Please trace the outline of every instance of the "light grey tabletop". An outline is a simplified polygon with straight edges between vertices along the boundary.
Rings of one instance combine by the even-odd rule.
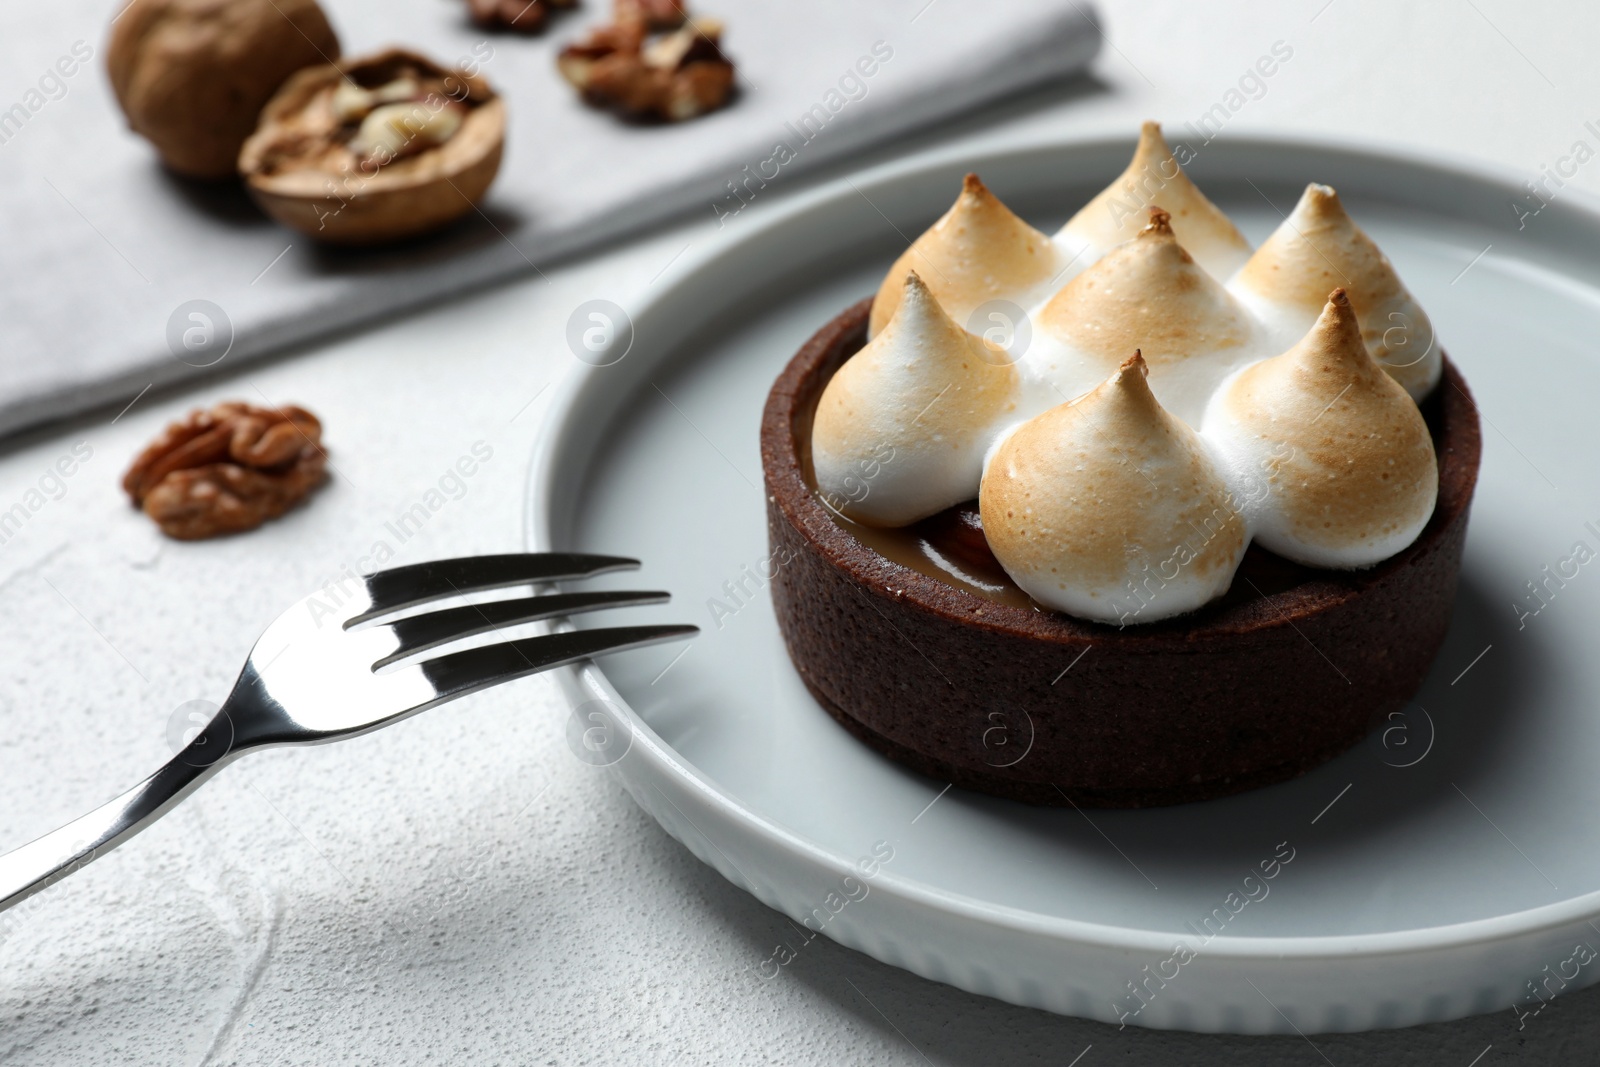
[[[679,1063],[1096,1064],[1473,1064],[1590,1062],[1600,1030],[1600,991],[1571,993],[1520,1024],[1512,1011],[1399,1033],[1254,1039],[1118,1029],[1006,1006],[914,977],[817,938],[773,981],[756,972],[789,923],[693,860],[600,771],[576,760],[564,741],[564,707],[549,680],[534,679],[460,702],[374,736],[321,749],[256,755],[234,766],[145,835],[0,922],[0,1061],[9,1064]],[[82,442],[93,454],[0,550],[0,850],[58,825],[141,777],[167,757],[167,720],[187,700],[220,698],[259,629],[281,606],[388,541],[397,561],[520,548],[524,468],[554,381],[571,363],[563,339],[568,314],[588,298],[634,299],[667,276],[685,245],[713,239],[709,219],[655,234],[616,251],[368,332],[338,338],[182,392],[150,391],[131,406],[12,441],[0,455],[0,511],[36,488],[47,466]],[[963,139],[974,147],[1056,131],[1128,131],[1144,116],[1181,128],[1224,100],[1256,59],[1282,40],[1294,54],[1229,116],[1224,130],[1356,135],[1498,164],[1537,180],[1590,134],[1600,74],[1590,61],[1600,10],[1573,0],[1530,7],[1503,0],[1438,0],[1403,7],[1378,0],[1264,0],[1209,6],[1169,0],[1102,3],[1108,39],[1092,77],[872,158]],[[311,506],[254,535],[192,545],[163,543],[123,501],[116,483],[131,452],[189,406],[232,397],[301,401],[324,417],[338,473]],[[403,543],[385,524],[419,500],[479,441],[493,457]],[[1562,181],[1600,192],[1600,164]]]

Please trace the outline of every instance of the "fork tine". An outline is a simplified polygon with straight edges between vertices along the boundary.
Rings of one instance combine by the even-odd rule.
[[[538,636],[449,654],[424,662],[417,667],[434,687],[438,695],[429,706],[494,685],[594,656],[652,645],[696,634],[700,628],[692,625],[654,625],[580,630]]]
[[[398,620],[387,624],[400,640],[396,649],[372,665],[376,669],[416,653],[453,641],[508,626],[608,608],[663,603],[670,600],[670,593],[607,590],[551,594],[451,608]]]
[[[376,617],[430,601],[457,595],[532,583],[585,578],[618,570],[637,569],[640,561],[622,557],[572,553],[522,553],[454,558],[404,566],[374,573],[364,580],[372,607],[345,622],[346,628]]]

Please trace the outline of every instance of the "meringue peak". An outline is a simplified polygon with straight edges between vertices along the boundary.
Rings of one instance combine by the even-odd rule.
[[[1248,531],[1225,482],[1195,431],[1163,408],[1148,386],[1148,365],[1138,351],[1090,393],[1029,420],[1001,442],[988,463],[978,497],[985,534],[997,560],[1016,583],[1042,605],[1096,621],[1122,624],[1152,621],[1196,609],[1226,591],[1248,543]]]
[[[964,366],[974,356],[989,366],[1008,366],[1012,360],[1005,349],[971,334],[950,316],[921,275],[915,270],[909,270],[902,284],[899,305],[883,331],[861,351],[882,351],[904,338],[923,349],[927,358],[934,361]]]
[[[1136,349],[1113,373],[1094,389],[1066,405],[1068,409],[1095,418],[1099,429],[1114,431],[1118,437],[1143,437],[1153,433],[1162,438],[1193,437],[1193,431],[1164,408],[1149,386],[1150,368],[1141,350]]]
[[[1364,341],[1354,306],[1344,289],[1334,289],[1307,336],[1283,354],[1245,368],[1225,383],[1208,406],[1202,430],[1242,491],[1242,507],[1253,516],[1257,538],[1267,549],[1311,567],[1359,568],[1374,565],[1413,542],[1431,516],[1437,497],[1437,461],[1428,427],[1412,398],[1372,357]]]
[[[899,302],[905,277],[913,269],[920,273],[939,302],[956,321],[964,324],[973,311],[988,301],[1003,299],[1025,307],[1065,268],[1066,260],[1052,240],[1017,216],[973,174],[967,174],[956,203],[893,263],[876,294],[869,323],[869,336],[874,336],[889,322]]]
[[[1128,241],[1100,259],[1057,292],[1037,315],[1040,329],[1057,347],[1036,357],[1042,372],[1069,396],[1104,378],[1132,349],[1140,348],[1149,367],[1156,396],[1180,417],[1197,423],[1207,398],[1219,382],[1241,362],[1269,354],[1248,311],[1180,245],[1167,210],[1152,207],[1146,224]]]
[[[1437,350],[1432,324],[1402,283],[1387,257],[1348,215],[1336,191],[1327,185],[1309,184],[1292,212],[1237,274],[1229,288],[1276,325],[1280,342],[1286,343],[1306,330],[1319,313],[1330,287],[1344,287],[1357,314],[1366,348],[1416,401],[1432,390],[1442,372],[1441,353]]]
[[[1137,147],[1126,170],[1066,223],[1055,237],[1072,254],[1103,253],[1133,237],[1142,225],[1142,208],[1160,202],[1171,214],[1171,223],[1177,235],[1204,268],[1216,278],[1227,279],[1250,256],[1250,245],[1233,223],[1189,179],[1155,121],[1143,122]]]
[[[1233,287],[1274,299],[1320,307],[1330,287],[1338,285],[1355,294],[1358,304],[1374,303],[1391,297],[1399,288],[1398,280],[1382,253],[1349,217],[1335,189],[1313,182],[1307,186],[1294,209],[1239,272]]]
[[[1345,288],[1339,287],[1328,293],[1322,310],[1316,322],[1306,336],[1291,352],[1299,355],[1303,361],[1315,353],[1330,363],[1336,363],[1356,373],[1369,373],[1376,365],[1363,342],[1358,318]]]
[[[812,427],[812,456],[817,485],[825,500],[851,519],[878,526],[904,526],[971,498],[981,477],[983,457],[1005,424],[1017,418],[1019,377],[1005,350],[971,335],[950,317],[916,271],[906,274],[895,316],[833,375],[820,398]]]
[[[1307,385],[1324,378],[1349,383],[1351,389],[1360,389],[1375,396],[1392,397],[1403,394],[1403,389],[1384,373],[1383,369],[1372,357],[1363,340],[1359,319],[1345,289],[1336,287],[1327,297],[1319,317],[1303,339],[1277,359],[1292,365]]]
[[[1133,355],[1122,362],[1101,388],[1107,391],[1108,397],[1114,398],[1119,409],[1118,414],[1127,417],[1156,419],[1166,414],[1151,390],[1148,382],[1149,368],[1141,349],[1135,349]]]

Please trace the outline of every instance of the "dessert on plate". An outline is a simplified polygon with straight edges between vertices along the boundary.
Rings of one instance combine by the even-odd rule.
[[[1347,749],[1416,692],[1442,643],[1451,614],[1481,445],[1477,412],[1461,375],[1435,342],[1431,321],[1329,186],[1311,184],[1285,221],[1256,249],[1182,171],[1154,123],[1146,123],[1130,167],[1052,236],[1033,228],[969,174],[954,205],[890,267],[875,297],[846,309],[805,344],[770,390],[761,437],[771,547],[785,560],[771,587],[788,653],[813,696],[852,734],[890,758],[949,783],[1037,804],[1143,807],[1221,796],[1293,777]]]

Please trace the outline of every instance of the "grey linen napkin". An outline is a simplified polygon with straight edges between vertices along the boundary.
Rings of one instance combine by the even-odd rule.
[[[158,165],[150,147],[126,129],[103,72],[107,26],[120,5],[103,0],[57,0],[50,4],[11,5],[0,19],[0,341],[0,435],[94,406],[130,400],[145,387],[197,373],[218,354],[218,341],[192,355],[181,343],[184,331],[214,329],[231,338],[223,366],[542,264],[687,210],[726,216],[756,196],[773,196],[794,173],[1085,67],[1102,40],[1091,9],[1080,1],[814,0],[696,0],[695,11],[725,19],[724,47],[740,70],[740,95],[730,109],[672,127],[629,125],[582,105],[553,68],[558,47],[609,15],[608,0],[589,0],[539,38],[485,33],[467,22],[463,0],[322,0],[349,56],[400,43],[446,62],[477,55],[484,73],[508,101],[507,149],[500,176],[478,213],[436,237],[379,252],[326,249],[265,219],[236,187],[199,185],[173,178]]]

